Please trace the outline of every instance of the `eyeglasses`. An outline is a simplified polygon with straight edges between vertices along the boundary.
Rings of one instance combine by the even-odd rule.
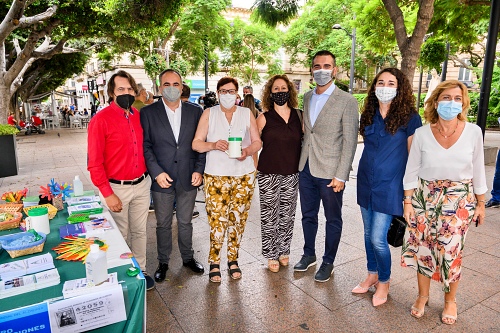
[[[236,89],[230,89],[228,90],[222,89],[217,92],[222,95],[229,94],[234,95],[238,92],[237,91]]]

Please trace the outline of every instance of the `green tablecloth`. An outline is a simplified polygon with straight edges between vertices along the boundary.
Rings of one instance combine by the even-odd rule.
[[[56,253],[51,249],[60,243],[59,232],[59,227],[67,223],[68,213],[64,210],[59,212],[54,219],[50,220],[50,225],[51,231],[47,238],[42,252],[32,255],[37,255],[50,253],[54,259],[54,264],[59,273],[61,281],[59,285],[54,286],[3,299],[0,300],[0,312],[42,302],[46,300],[62,296],[62,288],[65,281],[81,278],[85,278],[85,265],[80,262],[69,262],[55,259]],[[91,332],[129,332],[134,333],[141,332],[143,329],[145,298],[145,281],[136,277],[130,277],[126,275],[126,271],[130,266],[126,265],[109,269],[108,273],[117,272],[119,281],[125,281],[123,285],[126,290],[124,294],[127,313],[127,320],[100,328]],[[29,256],[20,257],[12,259],[5,250],[0,250],[0,264],[9,262],[29,257]],[[22,231],[18,229],[0,231],[0,236],[10,234]]]

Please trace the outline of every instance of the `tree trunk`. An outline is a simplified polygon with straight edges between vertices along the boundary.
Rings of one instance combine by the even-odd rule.
[[[12,106],[11,100],[13,95],[11,94],[9,85],[6,85],[4,81],[0,79],[0,124],[6,124],[8,116],[10,113],[15,111],[13,107]]]
[[[417,20],[412,35],[409,37],[404,21],[404,15],[398,5],[396,0],[382,0],[387,11],[393,23],[397,43],[402,57],[401,66],[401,70],[407,77],[412,84],[415,72],[416,63],[420,55],[422,45],[424,41],[424,37],[427,32],[429,26],[434,13],[434,4],[435,0],[423,0],[419,1],[419,7],[417,15]]]

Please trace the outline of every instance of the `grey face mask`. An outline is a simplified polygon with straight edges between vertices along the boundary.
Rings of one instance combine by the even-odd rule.
[[[181,95],[181,91],[177,88],[172,86],[168,86],[168,87],[163,88],[162,92],[162,96],[168,101],[170,102],[174,102],[179,100]]]
[[[330,70],[321,69],[313,71],[313,76],[315,81],[319,86],[323,86],[329,83],[332,79],[332,70]]]

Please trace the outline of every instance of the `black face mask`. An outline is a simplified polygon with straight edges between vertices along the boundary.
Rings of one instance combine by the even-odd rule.
[[[286,91],[288,92],[283,92],[271,93],[271,100],[275,103],[280,106],[282,106],[287,103],[290,97],[290,92]]]
[[[120,95],[116,97],[116,104],[122,108],[122,109],[129,110],[131,106],[134,102],[135,100],[135,96],[128,94],[123,94],[125,95]]]

